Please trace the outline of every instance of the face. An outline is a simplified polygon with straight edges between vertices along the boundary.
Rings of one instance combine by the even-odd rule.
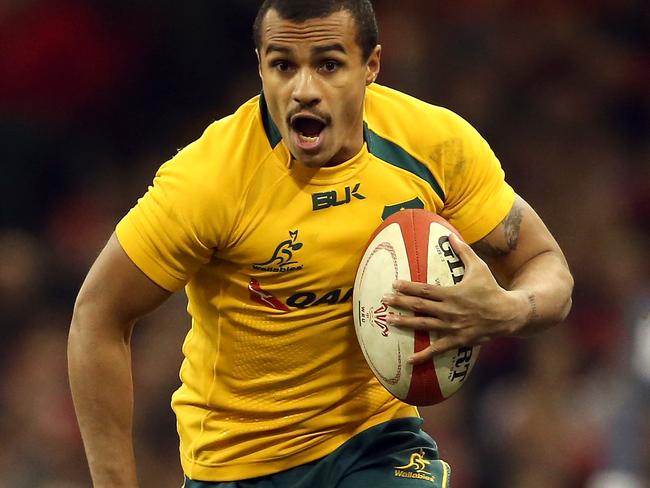
[[[261,45],[258,52],[260,74],[269,111],[293,157],[310,168],[335,165],[354,157],[363,146],[363,104],[366,86],[374,81],[379,71],[380,49],[379,45],[366,62],[356,39],[357,30],[356,23],[350,12],[344,10],[323,18],[310,19],[302,23],[296,23],[281,18],[274,9],[266,14],[262,27]]]

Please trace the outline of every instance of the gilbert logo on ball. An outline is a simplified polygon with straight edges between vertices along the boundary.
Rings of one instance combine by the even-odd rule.
[[[426,210],[410,209],[395,213],[381,224],[371,238],[357,272],[353,295],[354,324],[359,343],[370,368],[384,387],[397,398],[407,403],[421,406],[439,403],[454,394],[465,382],[477,359],[479,347],[463,347],[434,356],[431,361],[416,366],[406,363],[409,356],[428,347],[437,337],[436,332],[418,331],[390,326],[386,320],[388,314],[413,315],[412,312],[393,308],[382,303],[382,296],[392,292],[392,283],[398,279],[417,282],[424,282],[440,286],[453,286],[462,280],[464,273],[463,263],[455,253],[449,241],[449,235],[453,232],[460,237],[457,231],[443,218]]]

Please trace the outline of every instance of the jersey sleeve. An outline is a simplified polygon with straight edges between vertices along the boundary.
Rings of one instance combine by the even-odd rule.
[[[468,123],[459,117],[454,116],[454,131],[459,136],[451,146],[455,148],[455,157],[444,158],[444,172],[446,199],[441,215],[459,230],[465,241],[471,244],[483,238],[497,226],[507,215],[515,201],[515,191],[506,181],[504,172],[498,159],[484,138]]]
[[[182,288],[189,280],[199,267],[209,261],[220,242],[219,230],[224,228],[224,216],[218,203],[212,196],[215,192],[205,171],[206,150],[204,141],[200,139],[180,152],[160,168],[147,192],[118,224],[116,228],[116,235],[125,252],[140,270],[161,287],[172,292]]]

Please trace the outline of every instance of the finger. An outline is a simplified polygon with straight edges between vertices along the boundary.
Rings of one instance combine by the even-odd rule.
[[[425,298],[431,300],[442,300],[445,295],[445,291],[442,287],[435,285],[426,283],[398,280],[393,283],[393,289],[397,292],[407,295]]]
[[[407,359],[407,362],[415,366],[421,364],[431,361],[435,353],[435,350],[431,344],[430,346],[414,354]]]
[[[416,296],[412,296],[401,294],[386,294],[382,299],[383,303],[392,307],[404,310],[409,310],[420,315],[437,316],[440,308],[439,302]]]
[[[430,346],[414,354],[407,359],[407,362],[414,365],[422,364],[428,361],[431,361],[434,356],[462,346],[459,343],[458,339],[451,336],[445,336],[435,341],[431,342]]]
[[[454,329],[446,323],[436,317],[424,316],[410,316],[394,314],[389,314],[386,320],[391,325],[421,331],[449,332]]]
[[[450,244],[457,255],[463,262],[466,268],[473,263],[480,259],[473,249],[460,238],[453,232],[452,232],[449,237]]]
[[[418,365],[432,360],[433,356],[464,347],[473,347],[483,345],[491,340],[487,337],[483,337],[470,341],[459,336],[453,335],[445,335],[431,342],[428,347],[414,354],[407,359],[408,364]]]
[[[473,347],[482,345],[491,340],[487,337],[475,338],[469,340],[467,336],[459,335],[445,335],[431,342],[430,348],[432,349],[433,355],[442,354],[446,352],[464,347]]]

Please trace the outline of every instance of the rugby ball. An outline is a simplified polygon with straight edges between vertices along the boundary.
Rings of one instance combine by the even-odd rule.
[[[397,309],[382,303],[382,296],[393,292],[392,285],[396,279],[434,284],[438,286],[452,286],[460,282],[464,274],[464,265],[449,243],[449,235],[453,232],[460,237],[459,233],[445,219],[427,210],[407,209],[393,214],[380,225],[371,237],[357,271],[353,294],[353,309],[356,334],[367,363],[380,383],[395,397],[407,403],[418,406],[433,405],[450,397],[465,383],[477,359],[480,347],[463,347],[436,355],[428,362],[417,365],[407,364],[408,356],[427,348],[437,337],[436,332],[395,327],[387,323],[386,318],[389,314],[414,315],[410,311]]]

